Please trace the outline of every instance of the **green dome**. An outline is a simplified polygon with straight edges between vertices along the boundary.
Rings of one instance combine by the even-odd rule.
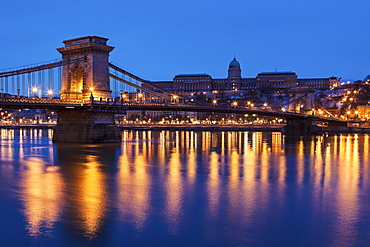
[[[240,69],[240,65],[238,61],[237,61],[235,57],[230,63],[229,66],[229,68],[236,68]]]

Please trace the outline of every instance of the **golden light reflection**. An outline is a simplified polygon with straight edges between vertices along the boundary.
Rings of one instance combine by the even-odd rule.
[[[106,196],[105,175],[98,168],[102,165],[95,159],[98,157],[91,155],[86,156],[87,161],[84,165],[85,169],[82,170],[80,175],[81,179],[77,183],[77,192],[79,197],[76,201],[78,205],[77,209],[78,215],[81,219],[84,235],[88,238],[95,238],[97,234],[101,229],[105,215],[107,205],[106,204],[107,199]]]
[[[234,149],[233,148],[230,152],[229,160],[227,163],[229,167],[229,183],[227,192],[229,202],[231,207],[236,207],[239,203],[242,198],[240,195],[240,182],[242,178],[241,179],[240,169],[241,163],[240,165],[239,158],[240,156],[238,152]],[[235,211],[234,213],[231,209],[228,213],[231,217],[235,217]]]
[[[328,166],[324,166],[324,156],[322,148],[322,143],[323,139],[320,136],[315,139],[316,138],[312,138],[311,142],[314,149],[314,155],[312,156],[311,157],[314,163],[314,165],[312,166],[315,184],[316,187],[320,187],[322,180],[324,174],[324,168],[328,168]],[[326,172],[328,173],[328,177],[331,172],[332,171],[325,171]]]
[[[139,143],[123,142],[122,145],[122,154],[119,159],[119,171],[117,175],[118,196],[117,207],[123,219],[131,218],[137,230],[142,230],[145,226],[148,215],[150,195],[149,193],[150,179],[147,172],[148,156],[148,151],[141,153],[143,154],[138,153],[138,149]],[[133,144],[135,147],[135,156],[130,152]]]
[[[352,135],[318,136],[302,137],[292,140],[278,133],[246,132],[204,132],[180,131],[176,132],[162,131],[163,132],[139,134],[131,132],[124,134],[118,179],[120,203],[125,205],[121,210],[122,216],[134,218],[137,229],[142,229],[148,219],[149,215],[151,193],[150,188],[155,184],[146,164],[152,164],[161,178],[165,200],[164,215],[171,233],[175,234],[179,232],[184,211],[185,198],[192,198],[194,190],[197,194],[200,177],[205,176],[207,213],[211,217],[227,217],[233,220],[243,220],[251,224],[259,220],[253,217],[272,205],[285,207],[288,187],[293,186],[297,197],[308,196],[311,203],[317,208],[329,207],[337,218],[336,231],[344,236],[351,236],[350,226],[359,219],[358,211],[359,187],[362,181],[370,181],[369,168],[369,136]],[[323,211],[311,212],[316,218]],[[226,201],[228,210],[221,204]],[[156,143],[153,139],[159,139]]]
[[[337,169],[338,174],[340,177],[338,180],[337,193],[334,195],[337,195],[338,209],[338,224],[336,225],[338,233],[343,236],[351,236],[354,234],[355,222],[358,222],[360,215],[358,215],[359,185],[362,174],[361,176],[359,157],[359,142],[358,135],[350,136],[349,134],[348,137],[343,139],[344,143],[340,142],[342,152],[345,152],[345,155],[340,155],[339,163],[340,165]]]
[[[197,157],[197,151],[194,146],[190,146],[189,150],[184,150],[185,154],[187,153],[186,158],[187,158],[188,170],[187,172],[189,180],[189,183],[192,184],[195,182],[196,175]],[[203,145],[203,142],[202,143]]]
[[[272,141],[271,146],[272,146],[271,151],[273,153],[281,153],[282,151],[282,137],[281,132],[273,132],[271,133],[272,137]]]
[[[258,175],[259,168],[257,164],[258,164],[258,157],[249,144],[249,133],[244,131],[243,144],[243,162],[242,166],[243,172],[243,177],[244,204],[244,209],[245,213],[251,214],[258,209],[255,204],[258,199],[255,195],[257,194],[257,191],[260,187],[256,178]],[[247,198],[246,201],[244,198]]]
[[[180,215],[182,211],[181,207],[183,202],[183,191],[181,173],[181,165],[180,156],[178,151],[174,148],[169,160],[168,169],[168,173],[166,191],[167,191],[166,200],[166,213],[167,221],[169,224],[169,229],[172,234],[176,234],[180,225]]]
[[[355,226],[355,222],[358,222],[360,216],[358,215],[359,185],[363,173],[360,169],[360,156],[359,147],[360,149],[359,135],[344,135],[318,138],[317,141],[312,140],[311,147],[314,146],[316,155],[311,160],[309,164],[311,168],[309,176],[313,178],[314,190],[313,194],[315,198],[314,202],[317,203],[317,207],[330,207],[334,218],[337,237],[333,245],[343,245],[339,239],[351,239],[354,233]],[[369,145],[368,140],[361,142],[364,148]],[[349,242],[344,245],[349,246],[354,244]]]
[[[270,168],[270,160],[271,156],[266,152],[262,152],[260,155],[258,163],[254,165],[258,165],[259,162],[259,166],[260,172],[259,170],[260,176],[261,186],[263,186],[266,190],[266,186],[268,186],[268,180]],[[258,153],[261,149],[262,142],[261,137],[261,133],[253,133],[253,147],[254,153],[258,154]]]
[[[217,216],[218,210],[218,206],[220,198],[220,190],[219,185],[220,187],[219,167],[220,165],[219,160],[219,156],[216,152],[212,152],[210,155],[210,171],[208,179],[207,188],[208,194],[207,192],[209,207],[208,205],[209,214],[213,217]]]
[[[298,185],[302,185],[303,180],[304,176],[305,169],[304,160],[304,142],[302,138],[301,138],[298,143],[297,150],[297,183]]]
[[[55,223],[59,221],[62,214],[63,201],[64,195],[64,183],[60,173],[58,171],[59,168],[55,166],[48,167],[44,165],[44,161],[42,159],[34,157],[35,158],[30,158],[25,162],[23,176],[21,182],[21,187],[23,188],[22,195],[22,200],[24,204],[24,212],[27,222],[27,229],[30,236],[37,236],[46,233],[42,231],[48,231],[53,230]]]

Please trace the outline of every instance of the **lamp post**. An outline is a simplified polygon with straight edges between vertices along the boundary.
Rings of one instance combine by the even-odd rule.
[[[35,98],[37,97],[36,93],[37,95],[37,88],[35,87],[32,88],[33,96]]]
[[[137,96],[138,98],[138,102],[141,102],[142,100],[143,95],[140,91],[140,94],[139,92]]]
[[[50,100],[53,96],[53,90],[48,90],[48,93]]]
[[[174,105],[175,104],[178,102],[178,96],[177,95],[173,95],[172,97]]]
[[[94,100],[94,98],[93,94],[94,88],[90,87],[89,89],[91,93],[90,96],[90,103],[93,104]]]

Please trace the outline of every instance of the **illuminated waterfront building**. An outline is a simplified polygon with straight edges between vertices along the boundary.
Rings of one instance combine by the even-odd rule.
[[[205,73],[203,74],[180,74],[175,76],[172,81],[157,81],[151,82],[156,86],[180,95],[187,96],[191,96],[196,94],[221,93],[225,96],[229,93],[227,92],[235,94],[236,90],[241,94],[246,91],[253,90],[261,90],[265,89],[280,90],[299,88],[308,88],[318,90],[326,90],[338,85],[340,85],[340,78],[336,77],[318,78],[299,78],[295,72],[287,71],[263,72],[259,73],[255,78],[243,78],[241,74],[241,67],[239,62],[234,58],[229,65],[227,78],[212,78],[212,76]]]

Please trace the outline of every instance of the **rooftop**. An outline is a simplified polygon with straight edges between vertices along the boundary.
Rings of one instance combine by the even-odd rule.
[[[276,72],[264,72],[258,73],[258,76],[269,75],[296,75],[296,73],[291,71],[278,71],[280,72],[274,71]]]
[[[211,76],[205,73],[200,73],[196,74],[179,74],[175,76],[175,78],[178,77],[211,77]]]

